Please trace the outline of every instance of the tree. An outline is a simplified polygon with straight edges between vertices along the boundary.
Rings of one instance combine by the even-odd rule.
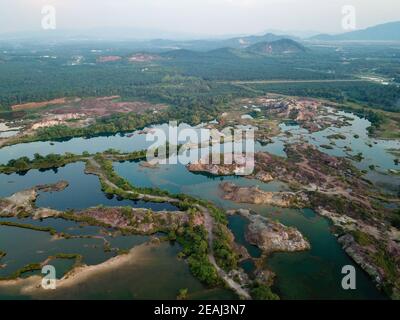
[[[188,289],[186,288],[182,289],[180,289],[178,294],[177,296],[177,300],[187,300],[188,298]]]

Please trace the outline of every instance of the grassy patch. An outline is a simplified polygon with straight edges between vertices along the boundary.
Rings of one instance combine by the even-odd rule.
[[[278,300],[280,299],[278,295],[274,294],[271,290],[271,288],[263,284],[257,283],[255,283],[251,289],[250,293],[253,299],[258,300]]]
[[[34,230],[36,231],[47,232],[53,235],[57,234],[57,232],[54,228],[48,227],[41,227],[28,224],[22,224],[13,222],[5,221],[0,221],[0,225],[3,226],[16,227],[21,228]]]
[[[24,274],[30,272],[38,271],[42,269],[42,267],[40,263],[31,263],[27,265],[16,271],[12,274],[9,276],[4,277],[0,277],[0,280],[11,280],[19,278]]]
[[[373,237],[359,230],[355,230],[351,232],[356,242],[362,246],[367,246],[373,244],[375,242]]]

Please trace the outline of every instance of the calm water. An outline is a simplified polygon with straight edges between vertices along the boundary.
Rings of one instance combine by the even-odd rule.
[[[2,148],[0,150],[0,163],[6,163],[10,160],[25,156],[32,158],[36,152],[44,156],[52,153],[59,154],[64,154],[68,152],[78,154],[87,151],[90,153],[102,152],[111,148],[125,152],[129,152],[146,149],[155,142],[146,141],[146,134],[141,134],[141,131],[137,131],[130,134],[118,134],[114,135],[89,138],[74,138],[67,141],[41,142],[41,141],[29,143],[19,144]],[[168,133],[168,127],[165,123],[164,125],[153,126],[148,128],[156,128]],[[187,124],[182,124],[178,126],[179,131],[189,127]]]
[[[148,208],[155,211],[168,210],[178,210],[176,207],[168,203],[156,203],[141,201],[122,200],[115,197],[109,197],[102,192],[100,183],[97,176],[84,174],[84,163],[74,163],[58,169],[45,171],[31,170],[25,175],[14,174],[8,175],[0,174],[0,197],[6,197],[18,191],[24,190],[42,184],[56,183],[61,180],[65,180],[69,182],[69,186],[64,190],[59,192],[41,192],[36,203],[38,207],[45,207],[59,210],[76,209],[84,209],[90,207],[101,205],[110,206],[129,206],[141,208]]]
[[[124,266],[118,269],[118,273],[106,274],[91,279],[77,288],[54,293],[50,297],[45,294],[36,296],[34,298],[47,298],[128,299],[162,298],[169,299],[175,299],[180,288],[189,288],[189,293],[196,299],[234,299],[235,295],[227,289],[208,289],[192,276],[185,262],[177,259],[177,255],[180,250],[178,246],[163,246],[151,252],[145,265]],[[54,240],[49,233],[14,227],[0,226],[0,249],[8,254],[1,260],[0,276],[7,276],[30,263],[39,263],[58,253],[69,253],[80,254],[84,257],[83,262],[89,265],[99,264],[116,255],[116,249],[129,249],[148,241],[150,237],[142,236],[120,236],[112,237],[104,234],[102,228],[91,226],[83,226],[75,222],[52,218],[41,221],[31,219],[1,218],[0,221],[7,221],[45,227],[52,227],[58,232],[63,232],[76,236],[97,236],[101,235],[104,239],[92,238],[62,239]],[[54,171],[52,170],[42,172],[37,170],[30,171],[25,175],[0,175],[0,197],[8,196],[17,191],[29,188],[39,184],[54,183],[61,180],[66,180],[70,183],[69,187],[60,192],[40,193],[37,203],[38,206],[64,210],[69,208],[80,209],[101,204],[107,206],[120,206],[125,205],[150,208],[156,211],[161,210],[178,210],[175,206],[168,204],[124,200],[120,201],[115,198],[107,198],[101,190],[98,177],[90,175],[84,175],[84,163],[75,163]],[[73,267],[73,260],[55,259],[50,262],[56,269],[58,279]],[[0,299],[15,298],[21,298],[28,299],[33,297],[19,295],[18,290],[6,290],[0,286]],[[105,238],[115,251],[109,252],[104,251]],[[162,280],[154,281],[154,273],[162,275]],[[25,274],[26,277],[40,272]],[[127,286],[127,279],[131,280]],[[163,286],[159,287],[161,281]]]
[[[290,125],[280,124],[281,131],[293,133],[291,137],[284,136],[284,134],[278,136],[273,139],[273,143],[264,147],[260,147],[261,151],[266,151],[281,156],[285,156],[284,150],[284,143],[288,142],[292,143],[301,141],[300,139],[304,140],[309,143],[318,146],[320,151],[324,152],[331,155],[341,157],[345,157],[349,155],[354,156],[361,152],[364,158],[361,162],[353,162],[358,168],[368,170],[370,165],[375,165],[378,171],[386,171],[389,169],[399,169],[399,166],[393,161],[397,158],[388,151],[390,149],[400,149],[400,142],[396,140],[380,140],[368,138],[366,128],[370,125],[367,120],[356,117],[354,121],[352,121],[352,125],[340,128],[330,127],[324,130],[314,133],[310,133],[296,125]],[[327,137],[334,134],[341,134],[347,138],[344,139],[328,139]],[[320,145],[332,145],[333,149],[320,148]],[[345,147],[353,149],[350,151],[346,152]],[[335,146],[331,144],[331,140],[335,142]],[[359,134],[359,139],[353,136]]]
[[[100,239],[86,239],[82,238],[53,240],[49,233],[14,227],[10,227],[0,226],[0,249],[8,254],[0,262],[6,266],[0,270],[0,276],[7,276],[19,269],[30,263],[39,263],[47,259],[47,257],[60,253],[78,253],[84,255],[84,262],[88,264],[98,264],[110,258],[113,254],[109,252],[104,252],[104,242]]]
[[[330,224],[311,210],[278,209],[273,207],[238,204],[221,199],[220,181],[232,181],[241,186],[257,185],[264,190],[270,191],[287,190],[286,184],[273,182],[268,184],[239,177],[213,178],[188,172],[183,165],[163,165],[156,169],[145,168],[134,162],[114,163],[116,171],[135,185],[143,187],[156,187],[175,193],[185,193],[212,201],[226,209],[247,208],[265,216],[276,219],[289,226],[296,226],[311,242],[312,250],[300,253],[279,253],[269,257],[265,264],[277,274],[276,289],[283,298],[294,299],[321,298],[355,298],[383,298],[373,284],[361,269],[357,267],[357,290],[349,292],[341,289],[341,268],[353,262],[343,251],[330,231]],[[95,277],[76,288],[58,293],[58,298],[154,298],[157,291],[157,298],[174,299],[180,288],[189,288],[190,297],[195,299],[212,298],[233,298],[232,292],[224,290],[208,290],[191,276],[186,264],[176,258],[180,247],[163,244],[158,248],[149,250],[141,263],[122,267],[116,272]],[[283,134],[273,139],[273,143],[263,146],[256,144],[256,149],[266,151],[285,158],[284,145],[286,141],[295,142],[301,139],[317,145],[331,144],[327,136],[337,133],[345,134],[346,140],[336,140],[332,150],[319,149],[324,152],[337,156],[355,155],[362,152],[365,159],[354,164],[368,171],[366,177],[386,190],[396,191],[400,183],[399,177],[386,175],[388,169],[399,169],[394,162],[394,156],[386,151],[390,148],[400,149],[400,141],[383,141],[371,139],[367,136],[368,121],[353,116],[351,125],[341,128],[329,128],[317,133],[309,133],[297,126],[281,124],[282,132],[289,131],[293,134],[289,139]],[[40,193],[36,205],[60,210],[81,209],[96,205],[141,207],[156,210],[176,210],[173,205],[130,201],[107,197],[100,189],[98,177],[83,174],[84,163],[75,163],[56,170],[43,171],[33,170],[24,175],[0,175],[0,197],[9,196],[15,192],[41,184],[53,183],[66,179],[71,185],[61,192]],[[95,264],[105,261],[116,253],[104,251],[104,239],[87,239],[53,240],[48,233],[11,227],[0,227],[0,249],[8,253],[0,262],[7,265],[0,270],[0,275],[6,275],[29,263],[42,261],[50,255],[57,253],[82,253],[87,264]],[[102,152],[111,147],[125,152],[144,149],[153,142],[146,142],[146,136],[136,132],[131,137],[119,135],[86,139],[78,138],[62,142],[37,142],[12,146],[0,149],[0,163],[5,163],[11,159],[23,156],[33,157],[36,152],[43,154],[58,153]],[[102,235],[100,228],[79,225],[73,222],[56,219],[47,219],[43,221],[8,219],[12,221],[43,226],[52,226],[58,231],[76,235]],[[245,242],[244,233],[247,223],[245,219],[233,216],[229,218],[229,224],[238,242],[244,245],[254,258],[260,255],[259,249]],[[114,248],[128,249],[147,241],[145,237],[105,237]],[[54,262],[61,275],[71,268],[71,261],[58,259]],[[0,288],[0,298],[19,297],[18,292],[5,291]],[[248,261],[243,263],[243,267],[250,272],[255,267]],[[372,164],[377,166],[377,171],[371,171],[368,167]],[[353,149],[347,155],[344,147]],[[338,115],[351,116],[348,112]],[[154,282],[154,274],[160,275]]]
[[[277,275],[277,290],[283,298],[292,299],[322,298],[337,299],[378,299],[383,297],[366,274],[344,253],[336,239],[330,232],[330,227],[327,220],[318,216],[311,210],[282,209],[266,206],[239,204],[221,199],[221,192],[219,188],[221,181],[233,181],[238,185],[246,186],[251,185],[257,185],[264,190],[276,191],[288,189],[285,185],[280,183],[271,183],[267,184],[241,177],[220,177],[216,178],[190,173],[183,165],[164,165],[157,169],[150,169],[141,167],[136,163],[115,163],[114,167],[117,173],[139,186],[149,187],[156,186],[174,193],[181,192],[212,201],[226,209],[239,208],[246,208],[270,218],[279,220],[286,225],[298,228],[311,243],[312,250],[300,253],[275,254],[267,260],[267,264]],[[243,243],[253,257],[259,256],[259,250],[246,243],[243,235],[247,222],[243,218],[229,217],[230,225],[239,243]],[[341,270],[344,265],[355,265],[357,272],[357,290],[349,292],[342,289],[340,285],[342,277]]]
[[[265,146],[255,143],[256,150],[269,152],[282,157],[287,157],[283,146],[288,142],[304,141],[318,146],[320,150],[328,154],[341,157],[352,156],[362,153],[364,158],[361,162],[353,162],[357,167],[370,173],[367,177],[372,179],[375,184],[383,180],[390,180],[389,184],[396,186],[400,185],[400,176],[387,175],[388,169],[400,170],[400,166],[395,164],[395,156],[387,150],[394,149],[400,150],[400,140],[381,140],[369,138],[367,129],[370,125],[370,121],[358,117],[351,113],[340,111],[331,118],[346,117],[350,125],[339,128],[331,127],[319,132],[310,133],[296,125],[283,123],[279,125],[283,133],[272,139],[272,143]],[[6,163],[10,160],[24,156],[31,158],[38,152],[43,155],[52,153],[63,154],[67,152],[79,154],[85,151],[92,153],[101,152],[111,148],[126,152],[145,149],[154,143],[146,140],[146,135],[137,131],[126,135],[117,134],[112,136],[88,138],[75,138],[68,141],[52,142],[37,142],[8,146],[0,149],[0,163]],[[347,139],[330,140],[327,137],[333,134],[343,134]],[[165,124],[152,127],[167,132],[169,127]],[[190,127],[184,123],[178,126],[178,132]],[[323,145],[331,145],[334,149],[326,149],[319,147]],[[370,170],[370,164],[376,166],[376,172]],[[285,132],[291,132],[291,137],[286,136]],[[346,147],[352,151],[345,151]]]
[[[79,282],[77,285],[52,291],[41,291],[33,297],[37,299],[152,299],[156,298],[161,299],[175,299],[180,289],[184,288],[188,289],[189,297],[195,299],[236,299],[235,295],[230,291],[223,289],[208,289],[192,276],[185,261],[177,259],[177,255],[181,249],[178,245],[172,245],[165,242],[158,246],[148,246],[141,250],[139,255],[133,260],[117,267],[114,272],[100,272],[88,277],[84,282]],[[13,298],[28,299],[33,298],[30,296],[22,296],[18,294],[18,288],[14,288],[13,290],[5,289],[0,286],[0,299],[9,299]],[[157,277],[153,277],[156,273]]]

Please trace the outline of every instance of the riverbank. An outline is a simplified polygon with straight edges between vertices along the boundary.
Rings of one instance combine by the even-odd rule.
[[[236,260],[234,250],[231,246],[229,231],[223,224],[224,220],[222,213],[208,203],[202,203],[192,198],[182,195],[177,199],[164,192],[162,197],[157,190],[146,189],[146,194],[139,193],[137,189],[124,182],[111,171],[106,169],[104,159],[100,160],[103,165],[98,164],[99,155],[96,159],[92,158],[87,160],[90,172],[99,176],[103,184],[114,189],[107,191],[125,197],[138,199],[154,200],[173,203],[187,210],[185,212],[158,212],[154,214],[147,210],[136,209],[118,208],[93,208],[74,213],[64,212],[42,208],[36,208],[34,204],[37,197],[36,188],[19,192],[6,199],[2,199],[0,203],[3,207],[2,212],[5,216],[17,216],[23,212],[24,216],[30,215],[36,219],[55,217],[83,222],[92,225],[117,228],[124,232],[147,234],[153,234],[160,231],[168,234],[169,239],[176,240],[184,246],[184,254],[194,275],[204,282],[212,286],[221,285],[220,278],[240,296],[250,298],[249,294],[229,276],[225,269],[232,270],[236,267]],[[209,249],[205,252],[200,243],[196,244],[199,235],[208,245]],[[54,191],[57,187],[47,185],[40,188]],[[113,182],[109,178],[120,180],[119,187]],[[232,256],[232,260],[227,260],[227,253]],[[201,232],[206,227],[206,233]],[[217,263],[222,263],[222,268]],[[212,239],[208,243],[206,239]],[[223,253],[224,257],[219,255]]]

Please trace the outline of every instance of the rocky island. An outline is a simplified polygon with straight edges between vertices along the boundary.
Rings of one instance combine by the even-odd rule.
[[[311,246],[309,242],[304,237],[296,228],[287,227],[280,223],[267,218],[260,215],[254,214],[247,210],[238,210],[237,213],[246,218],[249,222],[248,226],[245,233],[246,240],[250,243],[260,248],[265,256],[275,252],[292,252],[309,250]]]
[[[230,200],[239,203],[260,204],[264,204],[276,206],[281,207],[301,207],[307,202],[307,198],[301,195],[297,194],[293,192],[269,192],[261,190],[256,186],[248,187],[240,187],[230,182],[220,183],[220,187],[223,192],[223,199]]]

